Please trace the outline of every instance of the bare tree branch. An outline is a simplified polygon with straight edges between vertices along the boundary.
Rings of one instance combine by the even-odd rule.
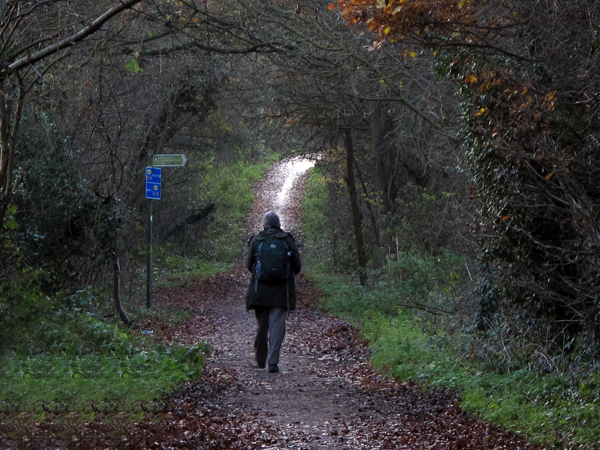
[[[63,49],[71,46],[84,39],[97,31],[100,27],[114,16],[138,3],[143,0],[122,0],[91,23],[73,35],[41,50],[33,54],[20,59],[9,65],[10,70],[14,72],[33,64]]]

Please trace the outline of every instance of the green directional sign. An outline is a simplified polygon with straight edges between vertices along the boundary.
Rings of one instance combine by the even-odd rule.
[[[152,162],[152,166],[157,167],[180,167],[184,166],[187,160],[184,154],[157,154],[153,155]]]

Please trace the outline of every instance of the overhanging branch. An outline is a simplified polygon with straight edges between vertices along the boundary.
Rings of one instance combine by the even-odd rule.
[[[143,0],[122,0],[91,23],[73,35],[43,49],[37,52],[20,59],[9,65],[9,69],[14,72],[33,64],[63,49],[71,46],[91,35],[95,32],[105,23],[113,17],[123,11],[142,1]]]

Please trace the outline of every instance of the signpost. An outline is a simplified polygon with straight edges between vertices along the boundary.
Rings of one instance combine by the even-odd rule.
[[[159,200],[161,199],[161,189],[162,169],[155,167],[146,167],[146,199]]]
[[[188,159],[182,154],[159,154],[150,157],[150,166],[145,168],[146,191],[146,197],[148,200],[148,245],[147,268],[147,308],[150,309],[152,304],[152,234],[153,210],[153,200],[161,200],[161,195],[162,167],[183,167]]]
[[[184,154],[156,154],[158,155],[153,155],[152,160],[154,167],[180,167],[184,166],[187,160]]]

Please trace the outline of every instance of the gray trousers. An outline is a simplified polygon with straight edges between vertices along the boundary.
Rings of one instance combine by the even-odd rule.
[[[278,364],[282,343],[285,336],[286,327],[287,309],[274,307],[255,307],[255,314],[258,324],[257,331],[254,344],[256,360],[259,365],[268,364]]]

